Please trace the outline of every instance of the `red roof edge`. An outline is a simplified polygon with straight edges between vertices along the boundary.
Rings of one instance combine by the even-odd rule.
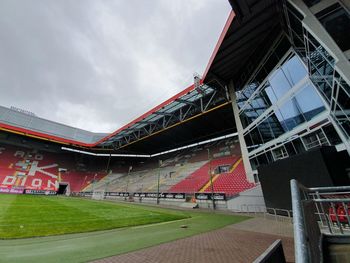
[[[0,123],[0,128],[7,129],[5,130],[10,130],[16,132],[23,133],[23,135],[34,136],[39,137],[43,139],[48,139],[46,140],[58,142],[66,144],[71,144],[80,146],[89,147],[93,146],[93,144],[89,144],[73,140],[67,139],[62,138],[57,136],[51,135],[44,133],[34,131],[23,128],[18,127],[2,123]]]
[[[114,132],[98,141],[92,146],[96,146],[104,141],[120,132],[125,129],[136,123],[141,120],[144,119],[151,114],[159,110],[163,107],[169,104],[178,98],[183,96],[185,95],[194,89],[194,84],[193,84],[182,91],[175,95],[170,98],[159,105],[153,108],[134,120],[127,124],[123,126]]]
[[[204,80],[206,77],[217,53],[223,41],[230,26],[235,16],[235,14],[233,10],[231,10],[224,27],[221,33],[217,43],[210,58],[204,73],[202,79]]]
[[[102,142],[113,136],[121,131],[138,122],[145,118],[154,112],[158,111],[163,107],[169,104],[178,98],[183,96],[190,92],[194,89],[194,83],[192,85],[175,95],[170,98],[159,105],[155,107],[148,111],[144,114],[127,124],[123,126],[114,132],[101,139],[95,143],[91,143],[91,144],[73,140],[67,139],[53,135],[51,135],[44,133],[38,132],[31,130],[3,123],[0,122],[0,128],[2,128],[16,132],[23,133],[23,135],[41,137],[41,138],[66,144],[70,144],[78,146],[87,147],[92,147],[96,146]]]

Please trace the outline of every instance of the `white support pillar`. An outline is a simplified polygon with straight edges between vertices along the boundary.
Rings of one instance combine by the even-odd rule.
[[[238,106],[236,100],[236,95],[233,83],[234,82],[230,81],[229,88],[229,92],[231,100],[234,116],[239,140],[242,156],[243,161],[247,178],[249,182],[254,182],[254,176],[248,156],[248,152],[244,138],[243,133],[243,127],[241,121],[239,117],[239,111]]]

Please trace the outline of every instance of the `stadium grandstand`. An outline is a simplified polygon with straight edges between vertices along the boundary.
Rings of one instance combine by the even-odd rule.
[[[95,133],[54,122],[14,108],[0,107],[0,192],[12,193],[62,194],[122,201],[159,204],[169,206],[208,208],[234,212],[272,213],[276,216],[294,216],[295,262],[349,262],[350,248],[339,248],[338,244],[349,244],[350,200],[349,178],[350,168],[350,1],[343,0],[229,0],[232,9],[203,75],[194,77],[194,84],[110,134]],[[281,256],[278,242],[276,248],[272,248],[261,256]]]

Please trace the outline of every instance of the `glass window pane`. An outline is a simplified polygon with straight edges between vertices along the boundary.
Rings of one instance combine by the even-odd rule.
[[[350,49],[350,15],[338,2],[330,7],[320,12],[317,16],[327,31],[332,37],[342,50],[345,51]]]
[[[260,165],[268,164],[268,160],[266,156],[264,155],[266,154],[262,154],[258,156],[257,157],[259,164]]]
[[[287,132],[289,130],[285,123],[284,118],[281,113],[280,110],[277,110],[273,113],[275,113],[275,115],[284,131]]]
[[[270,106],[271,105],[277,101],[277,98],[273,90],[269,84],[270,83],[267,83],[265,89],[263,90],[263,94],[265,98],[265,100],[269,102]]]
[[[321,112],[325,110],[324,104],[323,103],[316,91],[311,85],[310,82],[309,84],[297,94],[296,94],[295,98],[301,111],[306,119],[307,120],[309,120]]]
[[[282,66],[283,70],[286,76],[292,85],[294,85],[307,76],[307,71],[305,67],[297,56],[294,56]]]
[[[343,110],[349,110],[350,108],[350,97],[348,95],[341,86],[338,86],[339,88],[338,101],[337,101],[340,106],[341,106]]]
[[[303,0],[304,3],[309,7],[310,7],[322,1],[320,0]]]
[[[283,117],[284,125],[289,129],[287,130],[291,130],[298,125],[304,122],[305,121],[303,116],[300,111],[297,105],[295,98],[293,98],[285,103],[280,109],[281,114]]]
[[[275,94],[278,99],[280,99],[291,87],[291,86],[286,77],[284,73],[281,69],[279,69],[270,77],[269,78],[269,82],[274,91]]]
[[[336,145],[342,142],[338,134],[332,124],[330,123],[322,128],[324,131],[328,139],[332,145]]]
[[[272,126],[271,128],[268,118],[258,125],[258,129],[261,135],[262,139],[265,143],[273,139],[274,139],[273,131],[272,130]]]

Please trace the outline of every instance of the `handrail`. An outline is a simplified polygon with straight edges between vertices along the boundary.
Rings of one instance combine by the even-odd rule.
[[[308,191],[308,192],[319,191],[317,192],[322,192],[332,190],[336,190],[334,191],[341,190],[349,190],[350,192],[350,186],[342,186],[326,187],[317,187],[307,188],[301,185],[298,186]]]
[[[314,202],[321,203],[337,202],[350,202],[350,199],[349,198],[343,199],[334,199],[331,198],[327,199],[313,199]]]
[[[291,187],[292,202],[294,221],[294,226],[295,259],[297,263],[316,262],[322,259],[322,250],[319,246],[322,239],[322,233],[327,233],[327,235],[349,235],[350,231],[346,227],[350,222],[350,186],[318,187],[307,188],[293,179],[290,183]]]
[[[295,259],[296,263],[306,263],[310,262],[310,253],[308,247],[306,233],[306,228],[304,222],[304,215],[302,206],[302,202],[300,194],[299,186],[298,182],[293,178],[290,183],[291,187],[292,202],[293,214],[293,225],[294,235],[295,255]]]

